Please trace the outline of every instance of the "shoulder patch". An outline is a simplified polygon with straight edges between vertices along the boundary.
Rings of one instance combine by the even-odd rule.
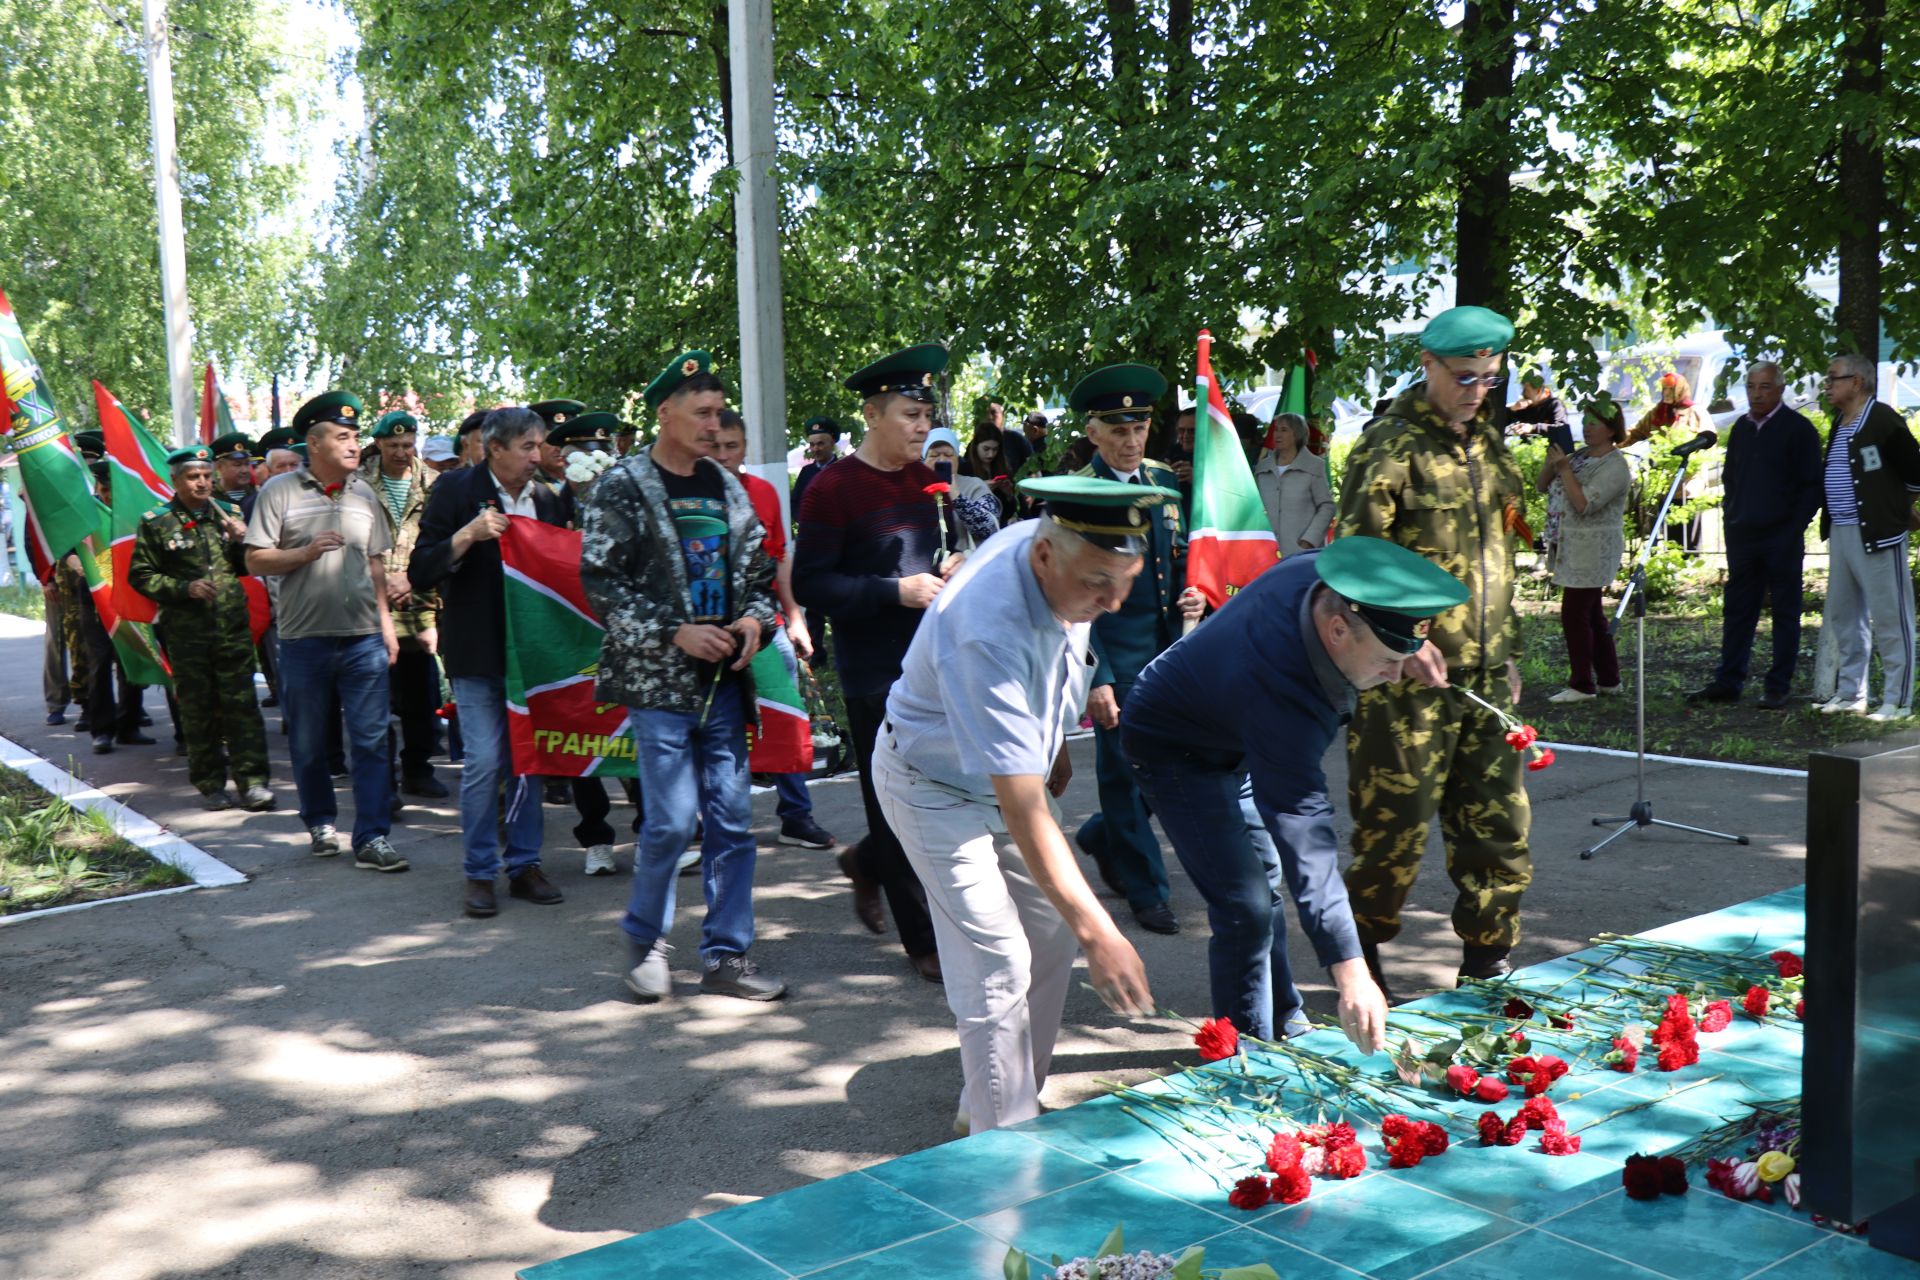
[[[162,504],[145,512],[142,517],[142,522],[151,521],[157,519],[165,514],[168,508],[167,504]]]

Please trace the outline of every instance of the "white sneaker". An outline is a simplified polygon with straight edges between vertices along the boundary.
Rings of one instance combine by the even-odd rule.
[[[640,999],[650,1001],[661,999],[671,992],[671,978],[667,957],[672,948],[661,939],[657,939],[641,960],[628,971],[625,980],[627,987]],[[630,950],[637,950],[637,944],[630,944]]]
[[[1570,687],[1562,690],[1546,699],[1551,703],[1560,704],[1575,703],[1593,699],[1598,695],[1584,692]]]
[[[1865,718],[1871,721],[1883,723],[1910,718],[1912,714],[1911,708],[1898,707],[1891,703],[1884,703]]]
[[[686,874],[699,866],[702,859],[702,850],[696,845],[687,849],[679,858],[676,865],[676,874]]]
[[[597,844],[588,848],[585,853],[584,874],[591,876],[614,875],[617,870],[611,844]]]
[[[1850,700],[1837,696],[1817,707],[1818,711],[1824,714],[1837,714],[1841,713],[1864,714],[1867,710],[1867,701],[1864,696]]]

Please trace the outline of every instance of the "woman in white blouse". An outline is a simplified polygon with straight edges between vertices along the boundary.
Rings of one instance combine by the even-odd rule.
[[[1549,497],[1545,538],[1548,570],[1563,594],[1562,625],[1569,656],[1569,687],[1549,697],[1549,702],[1570,703],[1621,691],[1621,671],[1614,640],[1608,629],[1602,594],[1619,573],[1625,546],[1623,519],[1631,485],[1631,469],[1619,447],[1629,434],[1620,405],[1605,396],[1587,405],[1582,422],[1584,446],[1569,457],[1550,444],[1536,486]]]
[[[1256,483],[1281,556],[1324,546],[1335,512],[1325,460],[1304,448],[1308,425],[1298,414],[1282,413],[1275,418],[1269,431],[1274,447],[1263,452],[1254,469]]]

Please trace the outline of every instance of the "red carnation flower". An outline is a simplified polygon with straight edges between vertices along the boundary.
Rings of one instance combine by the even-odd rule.
[[[1443,1127],[1433,1122],[1423,1122],[1420,1127],[1417,1137],[1423,1149],[1424,1155],[1429,1157],[1438,1156],[1445,1153],[1449,1145],[1449,1135]]]
[[[1698,1062],[1698,1046],[1690,1042],[1670,1042],[1660,1048],[1656,1064],[1659,1071],[1670,1072]]]
[[[951,485],[944,482],[936,482],[924,486],[923,492],[929,495],[936,496],[945,495],[951,491]]]
[[[1664,1156],[1658,1160],[1662,1192],[1668,1194],[1683,1195],[1689,1190],[1685,1162],[1678,1157]]]
[[[1420,1164],[1426,1153],[1424,1146],[1417,1137],[1410,1135],[1388,1143],[1389,1168],[1411,1168]]]
[[[1551,1121],[1559,1120],[1557,1109],[1551,1099],[1541,1096],[1528,1097],[1517,1116],[1528,1129],[1542,1129]]]
[[[1502,1121],[1496,1112],[1488,1111],[1480,1115],[1477,1122],[1478,1135],[1483,1146],[1501,1145],[1506,1131],[1506,1123]]]
[[[1268,1168],[1277,1174],[1290,1169],[1298,1169],[1302,1163],[1303,1153],[1302,1143],[1297,1138],[1288,1134],[1276,1134],[1273,1138],[1268,1150],[1266,1161]]]
[[[1555,753],[1549,748],[1541,748],[1535,757],[1527,763],[1526,767],[1529,772],[1541,771],[1551,767],[1555,761]]]
[[[1517,1115],[1509,1122],[1506,1135],[1501,1145],[1517,1146],[1524,1142],[1528,1129],[1528,1125],[1524,1117]]]
[[[1667,1018],[1677,1023],[1691,1022],[1690,1004],[1688,998],[1683,993],[1675,992],[1667,997]]]
[[[1523,725],[1507,732],[1504,736],[1504,740],[1517,751],[1523,751],[1537,739],[1537,731],[1532,725]]]
[[[1772,996],[1765,988],[1757,985],[1750,987],[1743,1000],[1743,1009],[1754,1017],[1763,1017],[1767,1014]]]
[[[1631,1073],[1636,1069],[1639,1048],[1625,1035],[1613,1038],[1612,1051],[1606,1055],[1605,1061],[1612,1069],[1625,1073]]]
[[[1446,1073],[1446,1080],[1449,1086],[1462,1096],[1472,1095],[1481,1081],[1481,1075],[1470,1066],[1465,1064],[1456,1064],[1449,1067]]]
[[[1239,1037],[1237,1030],[1228,1018],[1216,1018],[1202,1024],[1193,1038],[1203,1061],[1212,1062],[1232,1057],[1237,1053]]]
[[[1552,1156],[1561,1156],[1575,1154],[1580,1151],[1582,1139],[1578,1136],[1569,1136],[1561,1132],[1560,1134],[1542,1134],[1541,1147],[1545,1154]]]
[[[1380,1130],[1383,1140],[1394,1141],[1417,1131],[1417,1124],[1404,1114],[1392,1114],[1383,1118],[1380,1125]]]
[[[1779,977],[1785,979],[1801,976],[1804,971],[1804,963],[1801,957],[1795,953],[1785,950],[1778,950],[1771,953],[1768,958],[1776,964]]]
[[[1627,1157],[1622,1173],[1622,1183],[1629,1198],[1645,1201],[1657,1199],[1661,1195],[1662,1181],[1659,1159],[1649,1156],[1637,1154]]]
[[[1279,1203],[1290,1205],[1299,1203],[1309,1196],[1312,1179],[1301,1169],[1296,1167],[1282,1171],[1271,1180],[1271,1198]]]
[[[1337,1179],[1348,1179],[1358,1175],[1366,1169],[1367,1159],[1364,1149],[1355,1142],[1331,1150],[1326,1159],[1325,1172],[1331,1177]]]
[[[1804,1021],[1805,999],[1798,999],[1795,1005],[1795,1018]]]
[[[1509,1094],[1509,1088],[1507,1083],[1495,1077],[1488,1076],[1480,1079],[1475,1090],[1475,1096],[1481,1101],[1489,1103],[1498,1103],[1506,1100]]]
[[[1707,1033],[1717,1033],[1729,1026],[1732,1020],[1730,1001],[1723,999],[1707,1003],[1698,1025],[1699,1032]]]
[[[1564,1030],[1573,1030],[1575,1026],[1575,1015],[1570,1011],[1563,1013],[1550,1015],[1549,1022],[1553,1027]]]
[[[1530,1019],[1534,1013],[1533,1007],[1526,1001],[1515,995],[1507,1000],[1503,1009],[1503,1016],[1523,1020]]]
[[[1529,1077],[1538,1072],[1538,1064],[1535,1058],[1530,1055],[1513,1058],[1507,1065],[1506,1072],[1509,1081],[1516,1085],[1524,1085]]]
[[[1228,1198],[1231,1206],[1244,1210],[1257,1210],[1267,1205],[1274,1198],[1268,1182],[1265,1178],[1255,1175],[1238,1180]]]
[[[1351,1125],[1344,1123],[1335,1123],[1327,1126],[1322,1145],[1330,1151],[1358,1145],[1358,1135]]]

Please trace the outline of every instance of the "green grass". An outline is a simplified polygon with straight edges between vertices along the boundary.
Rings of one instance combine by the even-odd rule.
[[[16,584],[0,587],[0,612],[39,620],[45,617],[45,603],[40,587],[36,584]]]
[[[0,768],[0,915],[124,895],[192,883],[189,876],[121,837],[103,814],[73,809],[15,770]]]

